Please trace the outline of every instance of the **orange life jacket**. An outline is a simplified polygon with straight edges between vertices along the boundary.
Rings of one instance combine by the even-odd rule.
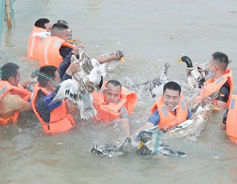
[[[56,36],[48,36],[43,42],[38,45],[36,52],[36,59],[40,62],[40,66],[53,65],[57,67],[58,69],[60,64],[63,60],[62,56],[61,56],[59,51],[61,47],[62,46],[69,47],[73,49],[75,47],[66,41]]]
[[[205,82],[201,98],[200,98],[199,102],[205,98],[206,97],[212,94],[213,92],[218,91],[219,91],[222,86],[223,86],[227,81],[230,87],[230,93],[229,98],[226,104],[226,106],[227,108],[230,102],[230,98],[233,91],[233,80],[232,71],[229,69],[227,69],[224,75],[219,78],[215,80],[212,78]],[[215,103],[217,106],[217,101],[215,98]]]
[[[174,127],[183,122],[187,120],[188,110],[186,105],[183,99],[184,98],[181,98],[177,108],[176,111],[176,116],[174,115],[168,110],[166,108],[164,105],[163,99],[164,98],[160,97],[153,106],[151,110],[151,116],[157,108],[158,111],[160,116],[160,121],[158,125],[163,132],[164,130],[166,131],[169,129]]]
[[[6,93],[10,91],[13,95],[19,95],[22,99],[26,101],[30,99],[31,95],[31,92],[28,91],[21,87],[16,87],[9,84],[9,82],[1,80],[0,83],[0,107],[2,104],[1,105],[1,100],[5,95]],[[16,122],[18,118],[19,114],[19,112],[17,111],[15,111],[12,117],[8,118],[9,119],[4,119],[0,117],[0,121],[1,123]]]
[[[27,56],[30,59],[36,59],[35,56],[36,50],[38,46],[41,42],[42,40],[41,38],[37,36],[32,36],[36,33],[45,32],[47,31],[45,29],[34,26],[34,27],[30,36],[29,37],[28,45]]]
[[[129,114],[132,112],[135,107],[137,103],[137,95],[134,91],[130,91],[127,89],[123,87],[121,93],[120,101],[116,104],[112,105],[105,105],[106,102],[105,101],[103,93],[93,92],[92,95],[94,102],[94,104],[93,104],[97,111],[97,115],[93,118],[97,121],[101,121],[104,123],[120,118],[121,113],[119,113],[119,110],[124,106],[125,106]],[[106,82],[102,85],[105,86]]]
[[[40,87],[39,83],[37,83],[34,88],[34,92],[33,96],[32,103],[33,110],[40,122],[41,122],[43,130],[48,133],[57,133],[70,130],[75,124],[73,117],[69,114],[67,113],[66,106],[66,101],[64,100],[62,101],[62,105],[61,105],[53,110],[50,115],[50,122],[48,123],[44,122],[42,118],[40,116],[36,109],[36,101],[38,97],[38,91],[41,90],[44,94],[48,95],[50,94],[45,88],[41,87]]]
[[[230,103],[227,117],[226,122],[226,132],[232,142],[237,143],[237,112],[236,114],[237,110],[237,95],[233,95],[232,94]]]

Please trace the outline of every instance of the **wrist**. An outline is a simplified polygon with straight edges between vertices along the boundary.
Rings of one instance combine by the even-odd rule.
[[[73,72],[69,69],[67,69],[66,72],[67,75],[72,76]]]
[[[75,50],[75,48],[72,52],[72,54],[77,55],[79,55],[79,50]]]

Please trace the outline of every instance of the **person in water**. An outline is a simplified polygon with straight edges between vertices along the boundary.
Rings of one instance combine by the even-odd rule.
[[[75,46],[69,43],[68,41],[70,34],[69,35],[70,28],[69,30],[68,24],[66,24],[61,21],[58,22],[60,23],[55,23],[52,27],[51,32],[51,36],[49,36],[37,47],[36,54],[36,59],[40,61],[40,66],[51,65],[53,65],[60,69],[59,70],[60,77],[62,77],[67,69],[71,62],[71,57],[72,55],[76,55],[77,59],[79,59],[79,48],[81,47],[83,51],[84,47],[83,44],[80,44]],[[114,60],[120,61],[120,57],[119,57],[114,53],[114,54],[109,56],[103,57],[99,57],[95,58],[100,64]]]
[[[227,55],[221,52],[217,52],[213,53],[212,57],[209,61],[208,69],[211,75],[211,77],[209,80],[205,82],[203,87],[200,99],[200,101],[211,94],[216,91],[220,92],[218,97],[216,98],[214,102],[217,107],[221,110],[225,110],[228,106],[230,102],[230,97],[232,93],[233,89],[233,78],[231,69],[227,69],[228,63],[229,65],[229,60]]]
[[[225,110],[220,128],[223,130],[226,130],[226,134],[228,135],[230,140],[236,144],[237,144],[237,128],[236,130],[237,124],[237,95],[232,95],[229,107]]]
[[[31,98],[31,93],[25,89],[19,83],[21,79],[21,75],[20,68],[17,64],[9,62],[3,65],[0,70],[2,73],[2,77],[0,81],[0,122],[3,123],[13,122],[17,121],[20,112],[30,111],[32,108],[31,102],[27,101]]]
[[[57,23],[62,24],[64,24],[68,26],[68,31],[69,35],[68,38],[68,42],[72,44],[74,43],[72,37],[72,30],[68,22],[64,20],[58,20]],[[79,43],[79,40],[78,41]]]
[[[136,133],[144,129],[149,128],[156,126],[158,126],[160,130],[165,131],[167,131],[181,123],[192,117],[192,113],[190,111],[187,107],[186,104],[183,99],[181,93],[181,86],[177,83],[173,81],[170,81],[165,84],[163,88],[163,95],[159,97],[155,104],[153,106],[151,110],[151,115],[145,125],[137,130]]]
[[[133,135],[128,138],[130,141],[126,140],[119,146],[118,147],[119,150],[129,150],[129,146],[132,138],[134,137],[134,135],[142,131],[142,130],[158,126],[158,130],[164,131],[164,132],[168,131],[172,128],[192,117],[192,113],[190,111],[187,107],[182,97],[181,91],[181,87],[178,83],[171,81],[165,84],[163,88],[163,95],[161,95],[153,106],[151,110],[151,115],[148,120],[143,127],[139,128]],[[142,148],[138,146],[138,152]],[[97,112],[100,113],[100,111]]]
[[[52,25],[50,22],[50,20],[46,18],[40,18],[35,22],[34,27],[29,37],[28,45],[27,56],[30,59],[35,59],[36,50],[39,44],[41,43],[42,39],[41,37],[37,36],[35,36],[36,33],[49,32],[51,31]]]
[[[126,88],[123,88],[120,82],[116,80],[110,80],[104,84],[104,88],[103,93],[94,92],[92,94],[94,101],[94,107],[96,108],[97,112],[97,116],[95,116],[96,121],[101,121],[105,123],[117,119],[119,119],[119,124],[121,125],[122,129],[127,137],[131,137],[130,136],[129,115],[135,107],[137,103],[137,96],[135,92],[127,90]]]
[[[51,102],[57,93],[59,86],[56,89],[57,83],[61,82],[70,78],[73,73],[80,70],[78,63],[72,63],[68,68],[61,81],[59,76],[57,67],[50,65],[41,67],[39,71],[38,78],[38,83],[35,85],[33,99],[33,109],[36,115],[41,123],[43,128],[45,132],[52,133],[56,133],[66,131],[72,128],[75,124],[74,120],[70,113],[73,108],[72,103],[68,100],[64,100],[60,102],[52,103]]]

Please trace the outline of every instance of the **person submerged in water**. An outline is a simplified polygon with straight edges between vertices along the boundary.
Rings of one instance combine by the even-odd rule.
[[[72,55],[76,55],[77,59],[79,59],[79,48],[84,49],[84,48],[83,44],[79,44],[75,46],[68,42],[70,34],[70,30],[69,25],[61,21],[57,22],[59,23],[55,23],[52,27],[51,31],[51,35],[49,36],[37,47],[36,52],[36,58],[39,62],[41,67],[42,66],[49,65],[53,65],[60,69],[59,70],[60,77],[62,77],[69,66],[71,62],[71,57]],[[97,57],[96,59],[100,64],[114,60],[118,60],[119,61],[121,57],[119,57],[115,54],[112,55],[104,57]]]
[[[192,117],[192,113],[190,111],[187,107],[182,97],[181,92],[181,87],[178,83],[171,81],[165,84],[163,88],[163,94],[156,102],[153,106],[151,111],[151,115],[146,124],[142,127],[137,130],[133,135],[129,137],[129,141],[126,139],[122,144],[118,145],[116,151],[121,151],[119,150],[125,151],[129,150],[131,139],[134,141],[133,138],[138,137],[139,133],[141,132],[145,133],[142,131],[148,129],[158,126],[157,130],[167,131],[183,122]],[[144,150],[144,146],[138,146],[137,149],[137,153],[145,154],[148,153],[149,151],[145,153]],[[97,147],[95,147],[92,151],[96,150],[97,151],[98,151]],[[131,134],[130,133],[126,135],[128,136]],[[100,113],[100,111],[97,112]]]
[[[236,130],[237,124],[237,120],[236,115],[237,117],[236,111],[237,113],[237,95],[232,95],[229,107],[225,110],[220,128],[223,130],[226,130],[226,134],[228,135],[230,140],[236,144],[237,144],[237,128]]]
[[[40,68],[38,76],[38,83],[35,85],[33,99],[33,109],[36,115],[40,121],[45,132],[52,133],[56,133],[66,131],[72,128],[75,124],[73,118],[70,114],[70,112],[73,108],[72,102],[65,100],[50,104],[56,94],[59,87],[57,89],[56,87],[58,83],[63,81],[69,79],[73,73],[80,70],[78,63],[72,63],[66,71],[62,80],[61,81],[56,67],[54,66],[44,66]]]
[[[20,68],[17,64],[9,62],[3,65],[0,70],[2,73],[2,77],[0,81],[0,122],[4,123],[13,122],[17,121],[19,113],[27,111],[30,111],[32,108],[31,102],[27,101],[31,98],[31,93],[22,87],[26,87],[25,86],[21,86],[19,83],[21,79],[21,75]]]
[[[95,107],[97,111],[97,116],[94,118],[98,121],[107,122],[112,121],[116,119],[119,119],[119,123],[121,126],[126,136],[126,137],[130,137],[129,115],[135,107],[137,103],[137,96],[135,92],[127,90],[128,89],[123,88],[120,82],[116,80],[109,80],[105,85],[103,92],[103,93],[94,92],[92,94],[94,101],[94,107]]]
[[[163,95],[159,97],[159,98],[153,106],[151,110],[151,115],[148,120],[144,127],[142,127],[135,132],[138,132],[142,130],[142,129],[149,128],[156,126],[159,126],[159,129],[163,131],[167,131],[188,119],[192,118],[192,114],[190,111],[187,107],[186,104],[183,99],[181,93],[181,87],[178,83],[171,81],[165,84],[163,88]]]
[[[203,87],[202,92],[200,99],[200,101],[211,94],[216,91],[220,92],[218,97],[214,100],[215,105],[220,109],[218,110],[225,110],[228,106],[230,102],[230,97],[232,93],[233,89],[233,78],[231,69],[227,69],[228,63],[229,65],[229,60],[227,55],[221,52],[217,52],[213,53],[212,57],[209,62],[208,69],[212,76],[209,80],[205,82]]]
[[[30,59],[36,59],[35,53],[36,55],[36,50],[38,46],[42,41],[42,38],[38,36],[35,35],[43,32],[46,36],[49,35],[52,27],[52,24],[51,24],[49,19],[45,18],[40,18],[35,22],[34,27],[29,37],[28,45],[27,56]]]

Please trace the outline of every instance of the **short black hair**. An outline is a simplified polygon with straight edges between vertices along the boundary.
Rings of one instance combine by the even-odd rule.
[[[63,24],[68,26],[69,25],[67,21],[63,20],[58,20],[57,23],[59,24]]]
[[[2,76],[2,80],[4,81],[8,81],[8,80],[11,76],[15,78],[16,80],[17,70],[20,68],[17,64],[10,62],[5,64],[1,67]]]
[[[50,22],[49,19],[45,18],[41,18],[39,19],[35,22],[35,26],[38,27],[45,29],[46,29],[45,24]]]
[[[168,82],[164,85],[163,90],[163,95],[165,93],[166,89],[170,89],[175,91],[179,91],[179,95],[181,92],[181,86],[177,83],[173,81],[169,81],[171,82]]]
[[[55,72],[56,72],[58,68],[52,65],[47,65],[49,66],[44,66],[40,68],[38,75],[38,81],[41,87],[45,87],[49,81],[53,81],[55,78]]]
[[[229,63],[229,60],[227,55],[221,52],[216,52],[212,54],[214,60],[220,64],[224,65],[223,68],[224,69],[226,69]]]
[[[64,30],[69,28],[67,24],[63,23],[55,23],[54,25],[53,23],[52,30],[56,29],[59,30]]]
[[[55,23],[52,27],[51,31],[51,35],[54,36],[60,36],[58,35],[62,33],[61,32],[69,28],[68,25],[61,23]]]
[[[116,80],[109,80],[106,84],[107,87],[109,83],[110,84],[111,84],[115,86],[120,86],[121,89],[122,87],[122,86],[120,82]]]

